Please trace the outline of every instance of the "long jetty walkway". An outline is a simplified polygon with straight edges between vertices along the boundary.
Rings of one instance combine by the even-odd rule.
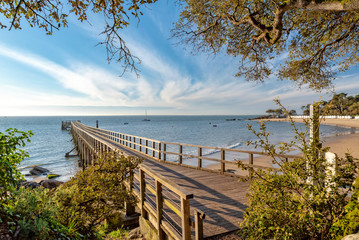
[[[141,157],[145,159],[138,170],[129,179],[128,186],[139,199],[138,207],[142,216],[150,221],[156,230],[158,239],[165,239],[165,235],[171,239],[203,239],[238,230],[246,208],[247,200],[246,194],[249,186],[248,182],[239,181],[239,177],[249,174],[239,170],[233,160],[239,158],[251,166],[262,168],[270,168],[266,166],[254,165],[255,156],[264,155],[259,152],[245,151],[175,143],[162,142],[154,140],[86,126],[78,122],[72,122],[72,133],[84,165],[91,163],[98,152],[115,151],[121,151],[127,154]],[[289,155],[282,157],[289,158],[295,158]],[[217,164],[217,168],[209,167]],[[246,161],[242,159],[247,155]],[[206,152],[213,152],[207,155]]]

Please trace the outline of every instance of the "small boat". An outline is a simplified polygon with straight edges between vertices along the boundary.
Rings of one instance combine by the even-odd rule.
[[[124,125],[128,125],[128,122],[125,122]]]
[[[147,110],[145,110],[145,118],[141,121],[151,121],[151,120],[147,118]]]
[[[232,119],[226,119],[226,121],[235,121],[237,119],[234,118]]]
[[[215,124],[213,125],[211,126],[213,127],[217,127],[217,125]]]

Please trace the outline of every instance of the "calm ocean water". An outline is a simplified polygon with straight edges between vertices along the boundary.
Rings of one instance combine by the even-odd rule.
[[[28,152],[30,157],[23,161],[20,166],[21,171],[25,174],[30,170],[30,166],[39,165],[48,169],[52,172],[62,175],[59,180],[65,181],[75,174],[78,169],[77,158],[66,158],[63,156],[73,148],[73,144],[70,132],[61,130],[61,121],[68,120],[79,120],[84,124],[95,127],[97,119],[99,122],[99,127],[110,130],[149,138],[169,142],[184,143],[218,147],[245,149],[252,149],[254,148],[246,145],[247,140],[255,140],[255,138],[248,130],[246,126],[248,123],[255,125],[258,123],[247,120],[255,116],[150,116],[151,121],[142,121],[144,116],[74,116],[70,117],[0,117],[0,131],[10,128],[16,128],[23,131],[31,130],[34,134],[31,138],[31,142],[25,148]],[[291,131],[290,124],[285,122],[267,122],[268,129],[272,134],[271,138],[274,142],[287,141],[291,139],[293,135]],[[348,133],[350,129],[321,125],[321,136],[328,136]],[[226,119],[237,119],[234,121],[226,121]],[[304,130],[304,124],[298,124],[302,126]],[[217,124],[217,128],[212,126]]]

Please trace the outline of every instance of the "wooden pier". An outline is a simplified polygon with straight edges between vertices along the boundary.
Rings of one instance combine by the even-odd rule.
[[[260,168],[270,168],[254,164],[255,156],[264,155],[259,152],[248,151],[175,143],[163,142],[155,140],[86,126],[78,122],[71,122],[73,136],[84,165],[91,164],[97,153],[108,151],[124,151],[128,154],[142,156],[145,160],[129,179],[127,185],[138,198],[138,205],[143,219],[147,219],[157,231],[157,239],[166,239],[166,235],[170,239],[203,239],[238,230],[239,224],[242,220],[247,204],[246,194],[249,186],[249,182],[240,182],[238,178],[249,173],[235,169],[235,159],[247,160],[247,165]],[[208,161],[218,164],[218,169],[209,168]],[[196,154],[185,152],[184,148],[196,149]],[[203,153],[208,152],[218,151],[218,154],[208,155]],[[295,158],[296,156],[287,155],[283,158]],[[242,157],[247,155],[246,159]],[[191,164],[196,161],[195,165]]]

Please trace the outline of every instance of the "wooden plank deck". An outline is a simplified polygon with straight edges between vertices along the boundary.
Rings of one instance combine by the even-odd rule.
[[[195,207],[203,211],[206,215],[204,222],[204,237],[209,237],[237,230],[239,227],[239,223],[243,220],[243,216],[247,202],[246,193],[248,189],[249,183],[243,182],[239,182],[238,178],[220,175],[219,174],[168,164],[151,160],[145,160],[143,164],[149,166],[152,170],[173,181],[180,186],[194,194],[194,198],[191,201],[191,207]]]
[[[132,152],[131,149],[123,147],[118,143],[111,141],[99,135],[95,134],[99,138],[107,143],[111,148],[115,148],[128,154],[142,157],[146,160],[142,164],[146,165],[153,171],[172,181],[189,192],[193,193],[194,198],[190,200],[190,204],[191,208],[197,208],[206,214],[203,226],[204,238],[206,238],[234,231],[239,229],[239,223],[243,220],[243,216],[247,205],[247,199],[246,194],[249,186],[249,182],[240,182],[239,178],[223,175],[216,173],[166,163],[166,162],[155,161],[138,152]]]

